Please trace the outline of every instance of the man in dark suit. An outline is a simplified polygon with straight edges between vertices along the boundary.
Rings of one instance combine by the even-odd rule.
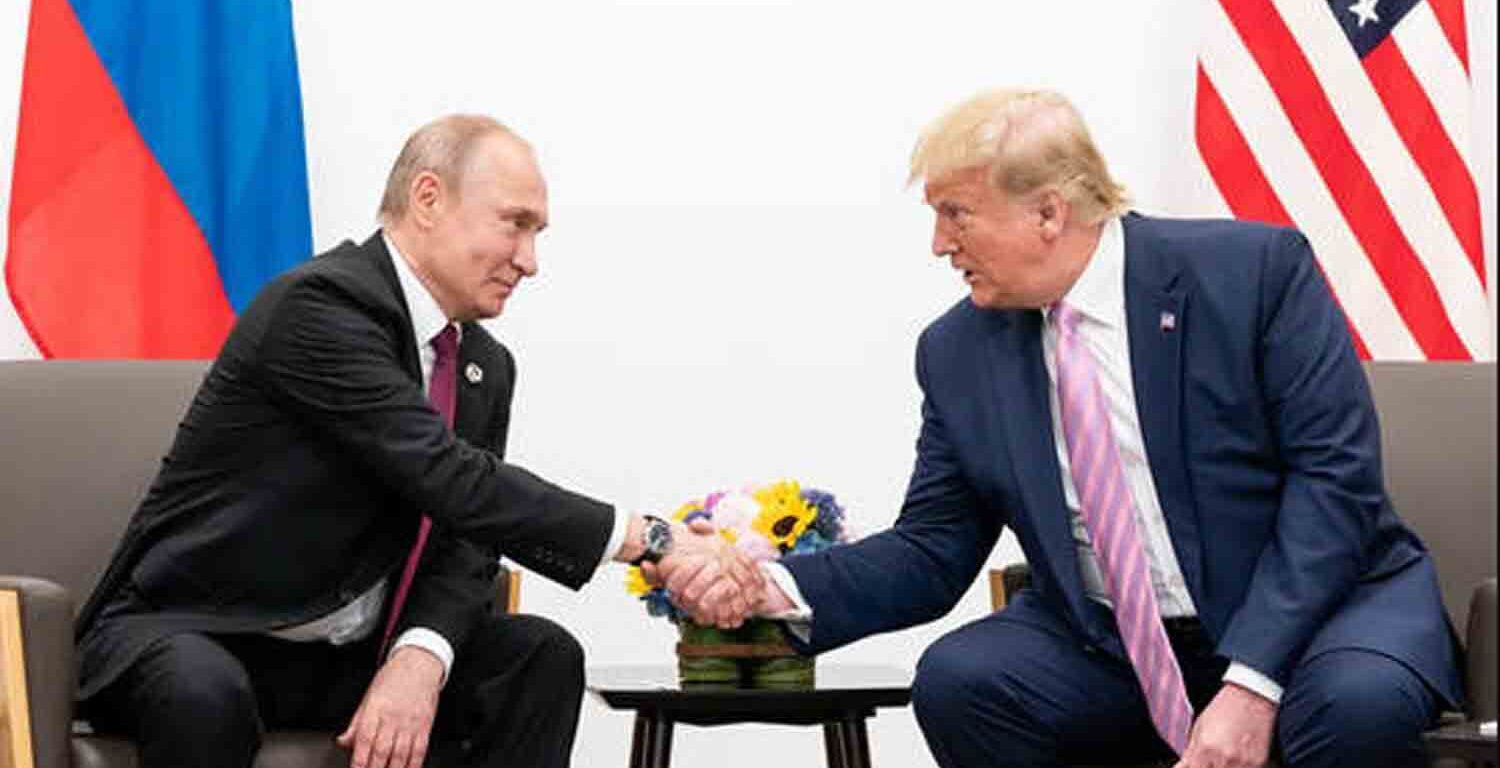
[[[266,727],[338,730],[356,768],[414,768],[430,754],[438,764],[560,766],[569,762],[582,690],[582,650],[565,629],[537,616],[494,615],[489,609],[499,554],[576,590],[607,560],[654,561],[713,574],[734,572],[753,588],[759,578],[720,540],[619,511],[503,462],[515,369],[511,354],[474,321],[498,315],[519,281],[536,273],[535,239],[547,222],[546,188],[529,145],[491,118],[457,115],[435,121],[411,136],[392,169],[380,210],[383,229],[362,244],[346,243],[276,279],[241,316],[187,412],[169,454],[79,621],[80,698],[96,727],[133,736],[147,766],[249,766]]]
[[[937,216],[932,250],[962,272],[971,294],[926,329],[917,348],[917,375],[924,395],[918,459],[895,527],[851,546],[772,565],[764,613],[789,618],[792,638],[808,653],[942,617],[971,585],[1005,525],[1014,530],[1030,565],[1031,585],[1003,610],[949,633],[924,652],[912,691],[916,713],[936,759],[944,766],[1049,766],[1178,755],[1178,766],[1261,766],[1274,746],[1290,766],[1423,765],[1420,732],[1461,695],[1431,558],[1393,511],[1382,488],[1376,415],[1343,318],[1323,281],[1307,241],[1298,232],[1239,222],[1166,220],[1131,214],[1074,108],[1054,93],[1003,91],[980,95],[936,120],[917,147],[912,168]]]

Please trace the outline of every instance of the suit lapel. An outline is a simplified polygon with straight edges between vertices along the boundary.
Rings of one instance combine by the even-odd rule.
[[[986,313],[991,324],[987,336],[995,380],[990,394],[1000,403],[1011,467],[1000,469],[1013,474],[1022,499],[1019,513],[1027,516],[1045,554],[1045,563],[1032,563],[1032,567],[1048,566],[1069,607],[1082,626],[1087,626],[1088,611],[1082,606],[1085,599],[1056,453],[1049,395],[1050,385],[1045,366],[1041,338],[1041,313],[1036,311],[1011,311],[1002,313]]]
[[[1188,331],[1186,311],[1189,305],[1189,291],[1178,282],[1180,264],[1170,263],[1159,254],[1147,254],[1146,238],[1138,231],[1142,220],[1134,215],[1124,218],[1125,244],[1125,301],[1135,399],[1148,461],[1179,564],[1194,600],[1202,600],[1202,549],[1195,506],[1191,497],[1185,464],[1181,420],[1183,361],[1183,340]]]

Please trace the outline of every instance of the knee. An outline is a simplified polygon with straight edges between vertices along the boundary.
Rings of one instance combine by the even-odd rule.
[[[938,640],[923,653],[918,663],[912,685],[912,707],[919,722],[927,726],[968,721],[974,714],[974,706],[981,702],[974,692],[985,674],[977,667],[973,651],[951,636]],[[1003,695],[1004,691],[993,691],[985,695]]]
[[[1277,730],[1283,749],[1292,765],[1344,764],[1379,765],[1404,765],[1422,754],[1421,734],[1433,717],[1437,703],[1423,681],[1401,663],[1376,653],[1354,651],[1327,653],[1303,665],[1294,675],[1282,702]]]
[[[234,657],[212,640],[197,634],[184,634],[168,638],[152,648],[142,660],[139,683],[158,711],[192,717],[199,720],[249,722],[257,717],[257,705],[253,687],[245,670]]]
[[[536,672],[547,684],[581,692],[584,685],[584,650],[578,640],[565,628],[549,620],[539,617],[528,617],[533,621],[535,637],[532,661]]]

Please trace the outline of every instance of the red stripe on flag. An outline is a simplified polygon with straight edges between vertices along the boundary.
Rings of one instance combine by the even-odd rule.
[[[1469,171],[1430,100],[1392,37],[1388,37],[1364,58],[1363,65],[1392,122],[1434,193],[1450,225],[1474,268],[1482,286],[1486,281],[1481,229],[1476,188]]]
[[[234,319],[206,241],[132,123],[119,96],[66,0],[34,0],[28,34],[11,202],[6,278],[17,312],[39,349],[48,357],[124,357],[201,358],[215,355]],[[103,311],[79,312],[81,306]]]
[[[1469,64],[1466,21],[1463,0],[1428,0],[1429,5],[1467,73]]]
[[[1370,171],[1351,142],[1295,38],[1270,3],[1259,0],[1220,0],[1225,12],[1278,98],[1294,129],[1323,178],[1341,212],[1419,346],[1430,360],[1466,360],[1472,357],[1455,331],[1433,282],[1392,215]]]
[[[1295,226],[1293,222],[1262,170],[1251,149],[1201,64],[1198,68],[1195,110],[1195,139],[1205,164],[1235,218],[1252,220],[1280,226]],[[1360,359],[1367,360],[1372,356],[1357,329],[1345,313],[1346,321]]]

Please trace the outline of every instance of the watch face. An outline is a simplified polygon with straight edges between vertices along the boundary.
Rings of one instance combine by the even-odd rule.
[[[672,536],[670,524],[663,520],[653,519],[645,530],[644,540],[645,548],[645,559],[655,562],[665,555],[670,548],[672,540]]]

